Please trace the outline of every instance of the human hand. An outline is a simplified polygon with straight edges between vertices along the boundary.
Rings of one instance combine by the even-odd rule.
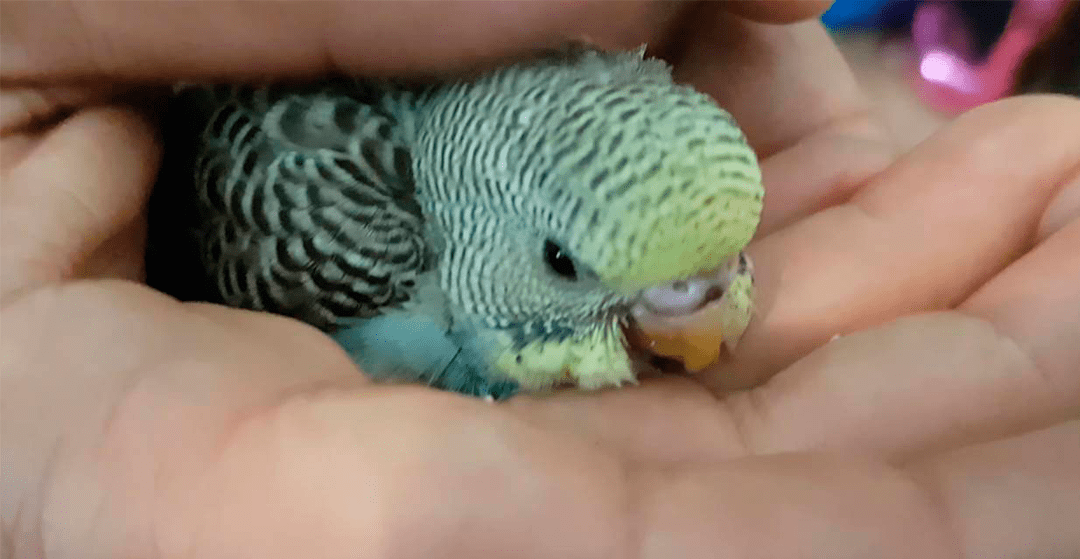
[[[1077,275],[1079,141],[1047,130],[1078,128],[1077,103],[1050,98],[1006,102],[971,115],[896,162],[838,57],[817,26],[768,27],[714,12],[756,5],[705,6],[689,17],[668,5],[571,5],[562,11],[518,5],[392,7],[388,4],[277,4],[287,15],[267,14],[265,8],[220,3],[207,5],[59,4],[60,14],[27,5],[4,14],[4,114],[40,99],[39,118],[68,105],[78,110],[59,124],[28,133],[6,124],[3,151],[3,322],[4,556],[200,557],[625,556],[918,557],[1068,555],[1080,549],[1069,519],[1080,514],[1077,435]],[[140,286],[140,210],[155,172],[157,147],[151,127],[130,109],[94,105],[116,88],[70,86],[73,77],[177,78],[318,72],[330,64],[367,72],[429,71],[584,31],[601,44],[629,47],[648,39],[677,62],[680,76],[716,96],[737,117],[762,157],[769,195],[760,239],[751,249],[759,271],[762,312],[724,376],[656,381],[621,391],[516,399],[500,407],[418,388],[369,386],[328,338],[291,320],[206,305],[181,304]],[[53,28],[87,37],[87,49],[46,35]],[[477,11],[492,14],[507,25],[478,25]],[[184,44],[196,28],[213,34],[197,44]],[[787,18],[788,3],[756,18]],[[679,45],[662,40],[680,31],[688,38]],[[761,388],[724,393],[771,377]],[[943,312],[896,320],[897,316],[926,310]],[[828,345],[832,333],[852,333]]]

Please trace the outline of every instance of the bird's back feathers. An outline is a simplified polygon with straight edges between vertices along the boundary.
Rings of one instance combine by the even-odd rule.
[[[191,87],[178,97],[202,126],[192,167],[200,205],[199,237],[204,264],[224,302],[234,306],[290,315],[328,330],[344,317],[376,315],[383,308],[406,302],[418,276],[429,264],[422,214],[416,200],[411,165],[412,93],[376,83],[352,80],[331,80],[312,85],[235,86]]]

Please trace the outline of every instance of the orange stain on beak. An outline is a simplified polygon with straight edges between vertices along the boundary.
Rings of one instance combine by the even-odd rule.
[[[724,306],[713,303],[691,314],[671,317],[654,315],[639,316],[637,321],[639,344],[653,354],[679,360],[689,372],[700,371],[720,360],[724,339],[722,330]]]

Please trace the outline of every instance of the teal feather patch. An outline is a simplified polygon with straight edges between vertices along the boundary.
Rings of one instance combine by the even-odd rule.
[[[333,334],[333,338],[345,349],[360,368],[375,379],[425,383],[439,389],[498,400],[508,398],[518,391],[519,385],[513,380],[492,380],[490,367],[481,352],[475,336],[468,333],[449,332],[446,327],[427,316],[404,313],[392,313],[376,317],[357,320]]]

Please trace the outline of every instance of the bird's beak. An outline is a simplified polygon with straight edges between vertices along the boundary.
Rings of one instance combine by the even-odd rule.
[[[719,361],[725,349],[732,351],[750,322],[753,312],[753,266],[748,256],[741,252],[721,268],[709,274],[645,291],[632,308],[633,321],[628,334],[631,344],[652,354],[678,360],[690,372],[699,371]]]

